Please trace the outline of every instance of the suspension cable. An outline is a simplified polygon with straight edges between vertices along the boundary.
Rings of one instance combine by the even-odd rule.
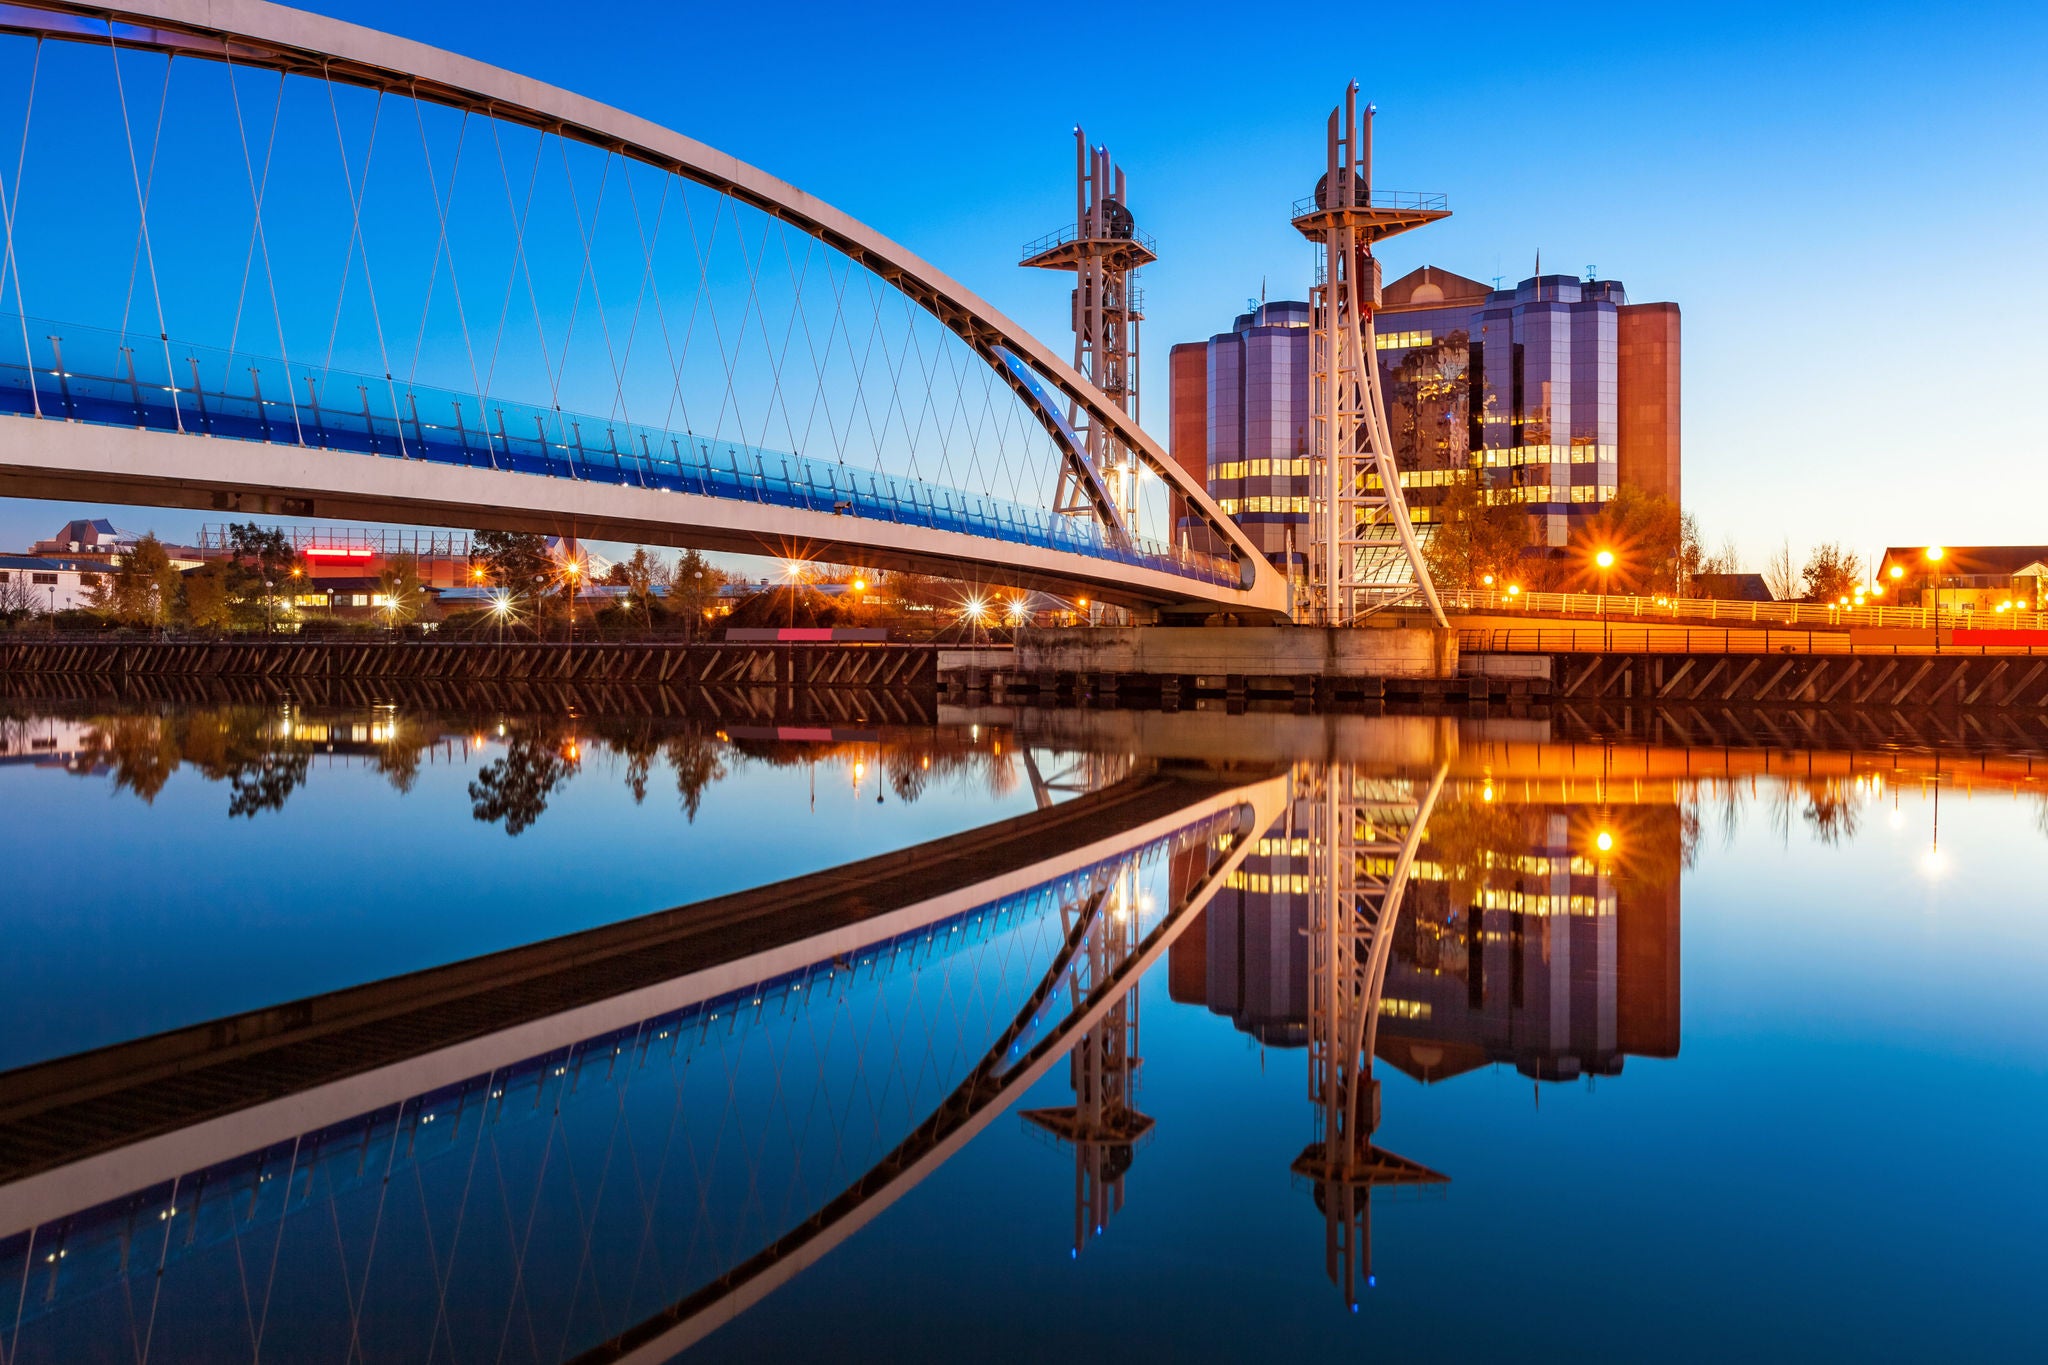
[[[119,47],[109,26],[109,46],[129,163],[138,206],[141,256],[147,262],[166,369],[166,378],[171,392],[175,425],[181,434],[184,430],[175,374],[172,366],[162,299],[147,222],[147,200],[135,151],[119,57]],[[166,55],[163,96],[166,102],[174,57]],[[132,263],[129,290],[132,297],[136,272]],[[159,138],[163,119],[161,107],[156,131]],[[122,327],[125,334],[128,319],[124,310]],[[152,148],[152,181],[155,154]]]
[[[0,263],[0,293],[4,293],[5,280],[12,275],[24,349],[24,363],[29,379],[34,416],[43,416],[29,339],[27,309],[22,289],[16,252],[14,227],[25,163],[31,118],[38,81],[43,38],[38,34],[33,56],[16,170],[12,191],[8,190],[4,179],[0,179],[0,227],[5,229],[5,258]]]

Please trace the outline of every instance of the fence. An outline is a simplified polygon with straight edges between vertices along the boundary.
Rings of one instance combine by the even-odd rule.
[[[1467,629],[1459,630],[1460,653],[1758,654],[1784,653],[1874,656],[1930,655],[1981,656],[2048,656],[2048,644],[1990,644],[1923,641],[1919,642],[1861,639],[1848,630],[1677,626],[1657,627],[1610,621],[1604,624]]]
[[[1714,599],[1536,592],[1509,593],[1498,589],[1456,590],[1441,595],[1447,612],[1583,617],[1635,624],[1653,621],[1721,623],[1841,631],[1854,627],[1932,630],[1937,625],[1933,607],[1861,606],[1789,601],[1759,602]],[[2048,630],[2048,613],[2034,610],[1979,613],[1944,605],[1938,621],[1943,630],[1994,626],[1999,629]]]

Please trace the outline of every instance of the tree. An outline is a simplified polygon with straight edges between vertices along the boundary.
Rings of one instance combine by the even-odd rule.
[[[1768,560],[1763,574],[1766,585],[1775,600],[1784,601],[1793,599],[1798,595],[1799,585],[1788,541],[1784,541]]]
[[[613,564],[610,577],[620,586],[627,588],[631,599],[640,606],[649,628],[652,629],[651,599],[654,587],[665,579],[669,569],[659,557],[649,554],[645,547],[637,547],[628,559]]]
[[[1629,593],[1676,592],[1678,585],[1685,532],[1683,517],[1675,504],[1660,495],[1644,493],[1624,483],[1604,506],[1573,533],[1568,547],[1569,580],[1577,589]],[[1614,555],[1613,567],[1603,572],[1597,565],[1596,555],[1604,549]]]
[[[523,600],[532,602],[538,622],[543,595],[553,582],[555,566],[543,536],[532,533],[479,530],[472,536],[472,561],[482,563],[490,581],[508,592],[515,601]]]
[[[0,570],[0,619],[11,625],[36,613],[40,604],[26,571]]]
[[[1528,542],[1528,518],[1522,508],[1480,487],[1475,474],[1465,473],[1445,487],[1438,509],[1439,520],[1424,550],[1431,576],[1441,585],[1456,589],[1476,587],[1490,574],[1498,580],[1514,576]]]
[[[717,601],[720,590],[728,580],[728,575],[712,564],[694,549],[689,549],[665,569],[667,600],[672,609],[683,612],[692,632],[702,627],[707,614]]]
[[[1740,551],[1732,533],[1724,536],[1721,546],[1701,562],[1699,573],[1715,575],[1734,575],[1742,572]]]
[[[227,595],[231,598],[261,608],[261,618],[267,629],[275,609],[274,596],[279,585],[288,584],[299,565],[298,556],[285,532],[280,528],[264,526],[252,522],[228,527],[229,549]]]
[[[1681,513],[1679,541],[1674,563],[1674,593],[1680,596],[1694,596],[1696,580],[1708,558],[1696,518],[1690,513]]]
[[[228,571],[220,562],[210,562],[184,576],[182,585],[185,619],[195,628],[211,631],[223,630],[232,622],[233,612],[229,594]]]
[[[1852,596],[1861,585],[1864,571],[1860,555],[1833,542],[1825,542],[1815,548],[1801,574],[1807,600],[1822,602],[1834,602],[1841,598]]]
[[[180,579],[161,543],[152,533],[140,537],[124,556],[109,578],[111,582],[106,594],[95,594],[95,608],[103,602],[113,617],[122,624],[158,628],[164,623],[170,608],[177,601]]]
[[[393,626],[406,624],[417,618],[424,602],[424,591],[420,583],[416,558],[408,553],[390,557],[379,578],[378,594],[388,622]]]

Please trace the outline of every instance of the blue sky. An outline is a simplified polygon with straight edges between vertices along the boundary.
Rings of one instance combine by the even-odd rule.
[[[1377,184],[1447,192],[1456,216],[1384,249],[1389,278],[1425,261],[1480,278],[1526,276],[1540,248],[1548,270],[1597,269],[1640,301],[1675,299],[1685,312],[1685,499],[1711,541],[1735,533],[1753,569],[1778,541],[1842,540],[1871,556],[1885,543],[2048,541],[2048,451],[2032,413],[2048,365],[2048,334],[2030,323],[2048,304],[2037,258],[2047,211],[2048,11],[2036,6],[1569,6],[1359,7],[1338,50],[1309,53],[1307,14],[1252,6],[1113,9],[1135,25],[1099,63],[1075,63],[1055,9],[991,6],[609,4],[577,12],[524,0],[433,5],[331,0],[311,7],[514,68],[666,123],[809,189],[907,245],[1064,349],[1067,299],[1060,279],[1016,269],[1017,248],[1069,214],[1070,129],[1078,120],[1128,168],[1134,212],[1158,238],[1162,260],[1146,272],[1146,425],[1166,434],[1166,348],[1226,328],[1248,295],[1301,296],[1311,263],[1286,214],[1318,172],[1321,118],[1353,76],[1380,108]],[[72,507],[0,502],[0,546],[48,534]],[[116,520],[177,535],[205,517],[127,508]]]

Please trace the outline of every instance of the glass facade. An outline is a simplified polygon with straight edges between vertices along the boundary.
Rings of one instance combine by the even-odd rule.
[[[1296,563],[1305,555],[1309,489],[1307,454],[1309,435],[1309,307],[1303,302],[1272,302],[1239,317],[1233,331],[1213,337],[1208,344],[1207,430],[1209,491],[1270,560],[1278,564],[1291,555]]]
[[[1564,546],[1574,524],[1596,514],[1618,491],[1620,454],[1618,318],[1628,299],[1621,283],[1542,274],[1500,290],[1427,266],[1387,287],[1374,338],[1393,445],[1413,521],[1426,528],[1435,522],[1444,487],[1466,470],[1529,510],[1532,545]],[[1209,491],[1270,558],[1302,560],[1307,543],[1310,312],[1305,302],[1261,303],[1207,343],[1207,390],[1202,396]]]

